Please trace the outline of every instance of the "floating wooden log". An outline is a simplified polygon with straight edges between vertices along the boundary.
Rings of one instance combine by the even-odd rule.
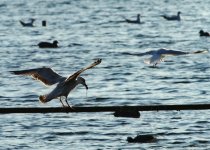
[[[203,110],[210,109],[210,104],[190,104],[186,105],[153,105],[135,106],[102,106],[84,107],[73,107],[73,109],[69,108],[57,107],[51,108],[53,107],[40,107],[42,108],[34,107],[26,107],[8,108],[0,108],[0,112],[1,114],[16,113],[67,113],[86,112],[114,112],[122,110],[127,111],[125,110],[130,111],[134,110],[137,111],[161,111],[178,110],[176,111],[185,110]]]

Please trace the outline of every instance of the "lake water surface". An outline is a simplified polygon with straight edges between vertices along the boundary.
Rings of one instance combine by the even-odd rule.
[[[59,0],[49,1],[35,0],[31,1],[23,0],[0,0],[0,15],[1,19],[0,28],[0,70],[0,103],[1,107],[57,107],[62,105],[56,99],[44,105],[37,100],[39,95],[48,93],[53,87],[47,88],[29,77],[15,76],[8,71],[35,68],[45,66],[51,67],[61,75],[67,76],[88,65],[96,58],[102,58],[102,63],[94,68],[80,75],[85,78],[89,88],[86,94],[84,87],[80,86],[69,95],[68,101],[74,106],[106,106],[176,104],[202,104],[209,103],[210,97],[209,79],[210,69],[209,64],[210,53],[177,57],[169,57],[155,69],[144,63],[145,57],[123,55],[124,52],[137,53],[158,49],[163,47],[187,52],[209,48],[210,38],[200,37],[198,33],[200,29],[210,32],[210,1],[192,0],[178,0],[174,1],[162,0],[158,1],[154,0],[147,1],[139,0],[128,1],[124,0]],[[141,118],[137,119],[129,118],[116,118],[110,113],[29,114],[8,114],[0,116],[0,149],[19,149],[23,150],[52,149],[60,150],[69,149],[154,149],[210,149],[210,111],[204,111],[181,111],[141,112]],[[126,141],[127,136],[134,137],[139,134],[153,134],[158,140],[152,143],[131,144]],[[59,40],[59,49],[41,49],[36,46],[40,41],[51,41]],[[182,12],[180,22],[173,21],[169,22],[159,16],[163,14],[176,14],[178,10]],[[123,17],[134,19],[139,12],[142,16],[143,24],[126,24]],[[36,18],[35,27],[30,28],[22,27],[18,20],[26,21],[30,18]],[[42,28],[41,21],[47,20],[47,26]]]

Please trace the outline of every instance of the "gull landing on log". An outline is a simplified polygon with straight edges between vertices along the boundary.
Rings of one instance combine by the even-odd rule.
[[[52,99],[59,98],[60,102],[61,102],[63,107],[67,107],[63,104],[61,97],[65,97],[65,101],[68,106],[68,107],[72,107],[68,104],[67,99],[67,98],[70,92],[79,84],[81,84],[86,87],[86,91],[88,88],[84,78],[80,77],[80,74],[84,72],[84,71],[92,68],[97,65],[101,63],[102,59],[98,59],[90,65],[82,69],[81,69],[68,77],[65,77],[61,76],[54,71],[50,68],[44,68],[46,67],[33,69],[26,70],[14,71],[9,71],[12,73],[16,75],[23,75],[30,76],[33,78],[42,82],[46,85],[48,86],[56,84],[58,85],[49,93],[48,94],[39,96],[39,100],[43,103],[45,103],[51,101]]]
[[[192,52],[186,52],[175,50],[171,50],[163,48],[161,48],[161,49],[149,51],[147,52],[134,54],[128,53],[122,53],[128,55],[143,56],[147,55],[151,55],[153,56],[149,58],[144,61],[147,64],[152,64],[154,68],[155,67],[158,66],[156,65],[164,61],[164,58],[167,56],[176,56],[183,55],[194,54],[205,53],[209,51],[207,50],[200,50]]]

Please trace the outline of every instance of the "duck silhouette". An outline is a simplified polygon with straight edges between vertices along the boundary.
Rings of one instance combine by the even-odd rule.
[[[58,42],[57,40],[54,40],[53,43],[45,42],[41,42],[38,44],[39,48],[58,48],[58,44],[57,46]]]
[[[210,34],[207,32],[205,32],[202,30],[199,31],[200,36],[210,36]]]
[[[177,11],[177,15],[170,15],[172,16],[166,15],[161,15],[163,18],[169,21],[180,21],[181,19],[180,14],[181,14],[180,10],[178,13]]]
[[[140,24],[141,23],[140,18],[141,15],[139,14],[137,14],[137,16],[136,20],[132,20],[124,18],[126,19],[124,20],[128,23]]]
[[[22,21],[21,20],[19,21],[22,26],[25,27],[34,27],[33,22],[34,24],[35,19],[31,18],[30,21],[30,22],[25,23]]]
[[[127,137],[127,141],[130,143],[142,143],[153,142],[157,139],[152,135],[138,135],[134,138],[130,137]]]

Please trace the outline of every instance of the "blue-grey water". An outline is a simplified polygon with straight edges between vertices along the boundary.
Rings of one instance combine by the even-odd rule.
[[[89,87],[87,94],[83,86],[78,86],[69,96],[68,101],[74,106],[104,106],[178,104],[200,104],[209,103],[210,97],[209,80],[210,69],[209,64],[210,53],[177,57],[169,57],[155,69],[144,63],[146,57],[142,57],[123,55],[123,52],[138,53],[165,47],[166,48],[190,52],[209,48],[210,38],[200,37],[198,33],[200,29],[210,32],[210,0],[178,0],[174,1],[164,0],[152,0],[148,1],[138,0],[57,0],[35,0],[31,1],[25,0],[0,0],[0,70],[0,103],[1,107],[57,107],[62,105],[57,99],[45,104],[39,103],[38,96],[49,92],[53,87],[47,88],[28,77],[16,76],[9,73],[9,71],[49,66],[62,75],[67,76],[88,65],[96,58],[102,58],[102,63],[94,68],[82,74]],[[116,118],[110,113],[81,113],[47,114],[8,114],[0,116],[0,149],[19,149],[23,150],[52,149],[62,150],[67,149],[143,149],[210,149],[210,110],[204,111],[179,111],[141,112],[141,119],[125,118]],[[132,144],[125,141],[128,136],[134,137],[139,134],[153,134],[158,140],[151,143]],[[59,40],[59,49],[41,49],[36,46],[40,41],[52,41]],[[163,14],[176,14],[178,10],[182,12],[180,22],[173,21],[169,22],[159,16]],[[128,24],[124,22],[123,16],[134,20],[139,12],[142,16],[142,24]],[[31,28],[22,27],[18,20],[26,21],[30,18],[36,18],[35,27]],[[45,19],[48,25],[43,28],[41,23]]]

